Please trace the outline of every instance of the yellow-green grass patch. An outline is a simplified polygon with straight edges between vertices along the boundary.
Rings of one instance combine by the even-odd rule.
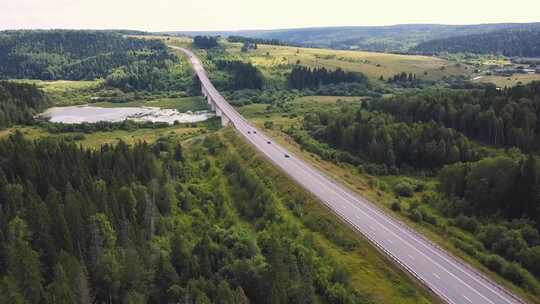
[[[387,78],[403,72],[416,74],[419,79],[437,80],[445,76],[450,76],[468,74],[471,69],[465,65],[459,65],[441,58],[426,56],[382,53],[358,51],[349,51],[307,48],[301,48],[285,46],[259,45],[257,49],[246,52],[240,52],[241,44],[235,43],[224,43],[228,52],[251,62],[262,69],[265,74],[275,74],[288,65],[297,64],[310,67],[324,67],[330,69],[342,68],[347,71],[363,73],[372,79],[377,79],[381,76]]]
[[[525,84],[529,83],[533,81],[540,81],[540,74],[515,74],[509,77],[503,76],[483,76],[473,81],[487,83],[492,83],[501,88],[514,86],[520,84]]]
[[[98,148],[104,144],[116,144],[121,140],[129,144],[133,144],[140,141],[144,141],[148,143],[154,142],[161,137],[171,137],[181,141],[206,133],[206,129],[199,127],[189,127],[181,125],[154,129],[148,128],[144,128],[128,131],[124,130],[106,131],[101,131],[87,134],[81,133],[84,135],[83,139],[75,142],[89,148]],[[44,128],[33,126],[31,127],[20,126],[0,131],[0,139],[12,134],[18,130],[24,135],[31,139],[37,139],[47,137],[60,138],[73,136],[80,133],[61,133],[55,134],[47,132]]]

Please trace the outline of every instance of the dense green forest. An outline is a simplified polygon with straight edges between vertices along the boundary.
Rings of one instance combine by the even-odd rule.
[[[413,48],[411,51],[426,54],[437,54],[445,52],[450,53],[462,53],[464,52],[482,54],[501,54],[505,56],[534,57],[540,56],[540,30],[503,30],[486,33],[466,35],[446,38],[433,40],[421,43]]]
[[[255,89],[259,89],[259,90],[263,88],[264,80],[262,75],[258,69],[250,63],[245,63],[241,61],[215,60],[215,63],[218,69],[228,72],[231,76],[228,84],[226,89],[229,90]]]
[[[484,265],[515,283],[536,294],[540,294],[540,286],[524,268],[534,275],[536,279],[540,278],[540,235],[538,231],[540,224],[539,202],[540,176],[540,168],[537,156],[525,156],[514,153],[512,154],[485,158],[476,162],[458,163],[444,167],[439,173],[439,191],[443,196],[433,201],[443,214],[454,219],[454,224],[475,235],[481,244],[460,244],[464,250],[478,257]],[[481,252],[486,250],[488,254]]]
[[[418,79],[417,78],[415,74],[403,72],[398,74],[397,74],[392,77],[388,78],[387,82],[391,84],[396,85],[401,87],[410,88],[416,87],[420,84],[420,80]],[[380,80],[384,80],[381,75]]]
[[[36,86],[31,84],[17,83],[5,81],[0,81],[0,128],[8,127],[14,124],[23,124],[33,122],[33,116],[39,113],[50,105],[48,98]]]
[[[218,37],[208,36],[195,36],[193,39],[193,43],[195,47],[202,49],[208,49],[215,48],[219,46],[218,41]]]
[[[360,172],[378,175],[400,175],[391,190],[395,196],[390,208],[397,212],[402,212],[413,221],[427,225],[446,235],[454,245],[491,270],[535,295],[540,294],[540,267],[540,211],[540,163],[537,155],[539,122],[537,118],[540,98],[540,82],[499,90],[491,86],[466,90],[440,89],[426,89],[402,93],[389,97],[372,99],[361,104],[323,108],[304,114],[301,126],[294,126],[284,130],[305,149],[331,161],[348,163],[358,167]],[[465,238],[462,233],[449,233],[449,226],[459,227],[473,236]],[[420,181],[421,176],[429,176],[434,182],[433,188],[426,190],[426,184]],[[402,175],[420,178],[413,183]],[[477,142],[484,142],[501,148],[487,147]],[[400,209],[406,197],[407,209]]]
[[[282,216],[277,204],[279,194],[270,190],[254,172],[242,165],[239,156],[230,154],[219,137],[211,136],[187,150],[179,144],[163,139],[152,145],[140,143],[131,147],[121,142],[115,146],[104,145],[98,150],[89,150],[64,142],[51,139],[27,141],[19,132],[0,142],[0,262],[0,303],[307,303],[358,303],[363,298],[350,288],[348,276],[343,267],[316,247],[311,238]]]
[[[191,84],[191,79],[173,67],[178,63],[178,58],[174,55],[169,53],[165,44],[159,40],[129,38],[115,32],[102,31],[52,30],[50,31],[5,31],[0,33],[0,78],[20,78],[50,80],[92,80],[98,78],[106,79],[106,84],[126,91],[139,90],[183,90]]]
[[[477,159],[478,153],[465,136],[454,130],[439,126],[434,123],[415,123],[409,124],[397,122],[389,115],[345,107],[339,112],[322,111],[311,114],[307,114],[304,118],[304,129],[308,131],[311,136],[318,140],[326,143],[335,148],[345,150],[355,156],[366,159],[372,162],[386,165],[389,168],[408,166],[427,169],[434,169],[439,168],[446,164]]]
[[[366,105],[367,109],[374,111],[380,111],[391,114],[399,121],[407,123],[419,122],[423,123],[433,121],[439,124],[459,131],[472,138],[488,144],[509,147],[515,146],[525,151],[537,151],[540,147],[540,81],[499,90],[493,87],[477,90],[428,89],[424,91],[398,95],[391,98],[374,100]]]
[[[254,38],[239,36],[232,35],[227,37],[228,42],[237,42],[251,44],[256,44],[277,45],[282,46],[285,45],[290,45],[276,39],[270,39]]]
[[[367,83],[368,81],[366,76],[360,73],[346,72],[339,68],[333,71],[330,71],[325,68],[315,68],[313,69],[301,66],[294,66],[287,79],[289,87],[295,89],[315,88],[324,85],[343,83]]]

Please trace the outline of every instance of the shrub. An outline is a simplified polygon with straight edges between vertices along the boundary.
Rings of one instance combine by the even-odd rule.
[[[515,262],[511,262],[513,263],[507,263],[507,266],[502,269],[502,274],[504,277],[520,286],[523,286],[526,281],[526,273],[524,269]]]
[[[400,201],[395,201],[391,204],[391,208],[393,211],[400,212],[401,210],[401,206],[399,202]]]
[[[420,182],[418,183],[417,183],[414,189],[415,192],[423,192],[426,188],[426,187],[425,183],[421,182]]]
[[[479,229],[479,225],[478,221],[474,218],[463,215],[459,215],[453,222],[456,226],[472,233],[476,233]]]
[[[422,209],[420,211],[422,215],[423,220],[432,225],[437,226],[438,224],[438,220],[436,216],[426,210]]]
[[[422,214],[418,209],[414,209],[410,211],[409,217],[414,221],[420,223],[418,222],[422,222],[423,219]]]
[[[272,129],[272,128],[274,124],[272,121],[265,121],[264,123],[264,127],[267,129]]]
[[[395,193],[400,196],[405,197],[411,197],[413,194],[413,188],[411,184],[407,182],[402,181],[395,185],[394,190]]]
[[[489,254],[487,255],[482,255],[481,260],[482,264],[483,264],[491,270],[500,274],[502,274],[503,269],[506,267],[507,261],[498,255],[494,254]]]
[[[455,246],[463,251],[468,254],[472,256],[477,256],[478,253],[476,248],[473,245],[463,241],[457,238],[453,237],[452,240],[452,242]]]

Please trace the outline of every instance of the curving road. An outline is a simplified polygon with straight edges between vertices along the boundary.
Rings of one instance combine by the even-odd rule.
[[[393,260],[415,277],[446,302],[456,304],[490,304],[523,303],[522,301],[495,283],[410,229],[404,224],[382,212],[371,203],[336,182],[291,153],[268,137],[245,119],[224,99],[211,83],[199,59],[188,49],[170,46],[185,53],[189,58],[200,80],[210,97],[243,137],[271,161],[285,172],[300,185],[313,194],[346,222],[353,227]]]

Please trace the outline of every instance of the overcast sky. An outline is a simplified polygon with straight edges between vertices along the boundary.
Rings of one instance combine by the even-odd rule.
[[[540,0],[519,0],[511,1],[489,0],[324,0],[0,0],[0,29],[45,28],[76,28],[97,29],[112,28],[135,29],[153,31],[176,30],[220,30],[261,29],[350,25],[384,25],[414,23],[468,24],[506,22],[533,22],[540,21]]]

